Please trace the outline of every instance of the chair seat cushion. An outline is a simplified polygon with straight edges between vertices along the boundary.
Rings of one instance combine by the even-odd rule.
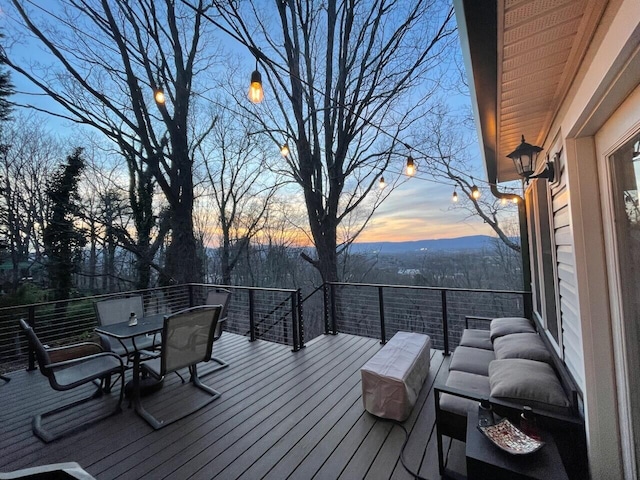
[[[488,376],[489,368],[489,364],[496,358],[493,351],[484,349],[461,346],[456,348],[451,361],[449,369],[453,370],[466,372],[479,375]]]
[[[491,362],[489,369],[489,379],[492,397],[499,398],[525,406],[564,414],[569,413],[570,403],[552,367],[546,363],[524,359],[502,359]]]
[[[491,321],[490,330],[490,336],[492,343],[496,338],[515,333],[535,333],[535,330],[530,320],[522,317],[505,317],[501,318],[496,318]]]
[[[544,362],[553,365],[553,360],[551,354],[538,334],[534,333],[516,333],[497,338],[494,342],[494,350],[496,359],[501,359],[520,358]]]
[[[488,398],[490,394],[490,386],[489,377],[461,371],[450,371],[445,385],[462,390],[479,398]],[[473,400],[466,399],[449,394],[442,394],[440,398],[440,405],[441,409],[452,413],[466,417],[469,408],[477,408],[478,402]]]
[[[464,329],[459,345],[461,346],[485,349],[486,350],[493,350],[493,345],[491,341],[490,334],[490,330],[468,329]]]

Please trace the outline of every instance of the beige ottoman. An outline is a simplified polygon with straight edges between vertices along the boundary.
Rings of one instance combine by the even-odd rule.
[[[361,368],[362,387],[364,408],[370,413],[379,417],[403,421],[409,416],[425,380],[429,373],[431,341],[429,336],[421,334],[405,332],[399,332]]]

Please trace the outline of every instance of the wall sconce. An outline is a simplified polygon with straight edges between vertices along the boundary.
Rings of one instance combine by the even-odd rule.
[[[513,160],[517,173],[527,181],[534,178],[546,178],[552,183],[554,179],[554,167],[553,162],[547,160],[546,167],[540,174],[534,175],[536,168],[539,154],[543,149],[525,142],[524,134],[522,136],[522,140],[520,145],[511,153],[506,155]]]

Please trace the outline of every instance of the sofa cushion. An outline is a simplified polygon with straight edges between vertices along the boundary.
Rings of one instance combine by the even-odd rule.
[[[460,346],[455,349],[450,365],[449,369],[453,370],[466,372],[474,374],[488,376],[490,362],[496,359],[493,351],[483,349]]]
[[[497,318],[492,320],[490,326],[490,336],[492,343],[496,338],[515,333],[535,333],[535,330],[532,324],[528,319],[520,317],[504,317],[502,318]]]
[[[450,371],[445,385],[462,390],[479,398],[488,398],[490,393],[490,385],[488,377],[460,371]],[[440,406],[443,410],[466,417],[469,408],[477,408],[478,401],[466,399],[448,394],[442,394],[440,398]]]
[[[544,362],[553,365],[553,360],[551,354],[538,334],[534,333],[513,333],[515,334],[506,335],[495,339],[493,345],[496,359],[501,359],[520,358]]]
[[[553,369],[547,363],[524,359],[502,359],[491,362],[489,369],[489,377],[491,396],[534,408],[560,413],[570,413],[570,403]]]
[[[493,345],[491,341],[490,334],[490,330],[464,329],[461,338],[459,345],[468,347],[479,348],[487,350],[493,350]]]

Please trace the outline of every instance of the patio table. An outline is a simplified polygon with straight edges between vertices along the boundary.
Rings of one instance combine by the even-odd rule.
[[[121,341],[127,339],[131,339],[134,347],[133,356],[133,379],[127,385],[132,393],[131,400],[137,413],[140,413],[140,395],[143,393],[149,393],[156,390],[162,386],[162,380],[157,380],[150,378],[141,381],[140,376],[140,369],[141,349],[136,347],[135,338],[162,332],[165,314],[155,314],[138,319],[137,325],[130,326],[128,321],[95,327],[95,331]]]

